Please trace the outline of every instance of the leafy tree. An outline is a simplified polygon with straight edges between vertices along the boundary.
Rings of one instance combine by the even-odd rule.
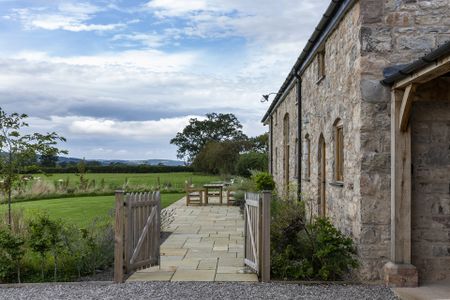
[[[79,171],[75,174],[80,178],[79,188],[84,191],[88,188],[89,179],[86,178],[87,169],[86,168],[86,162],[84,158],[78,162],[77,167],[77,171]]]
[[[240,155],[238,160],[236,164],[236,173],[241,176],[249,178],[252,174],[251,175],[251,171],[263,171],[261,172],[267,171],[268,167],[268,158],[267,153],[264,153],[252,151],[253,152],[244,153]]]
[[[185,159],[188,162],[192,162],[196,156],[208,142],[238,141],[242,141],[246,139],[245,135],[242,131],[242,125],[233,114],[223,114],[211,113],[206,115],[206,120],[200,120],[193,118],[189,121],[189,125],[184,128],[182,132],[177,133],[176,137],[171,140],[170,143],[178,146],[177,157],[181,159]]]
[[[270,134],[267,133],[254,137],[249,138],[245,141],[244,146],[244,150],[248,152],[267,153],[268,153],[268,145],[269,135]]]
[[[58,161],[58,157],[57,154],[49,152],[40,156],[39,162],[42,167],[56,167]]]
[[[19,175],[24,166],[27,161],[39,155],[47,155],[52,154],[67,153],[67,151],[57,149],[57,143],[60,141],[65,141],[65,139],[54,132],[45,134],[36,133],[28,134],[23,133],[24,129],[30,125],[24,121],[28,116],[24,114],[13,113],[9,115],[0,108],[0,152],[5,154],[0,156],[0,175],[2,178],[2,183],[1,188],[7,196],[8,206],[8,212],[9,224],[11,224],[11,205],[12,191],[21,179]]]
[[[194,159],[193,164],[194,170],[207,173],[214,174],[233,174],[235,170],[235,166],[238,159],[241,146],[239,143],[231,141],[224,142],[210,142],[205,145],[200,152]]]

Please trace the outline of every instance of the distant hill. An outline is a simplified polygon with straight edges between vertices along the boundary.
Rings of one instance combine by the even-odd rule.
[[[185,166],[183,161],[163,159],[158,159],[136,160],[113,160],[99,159],[95,160],[91,159],[86,159],[87,162],[99,162],[101,165],[106,166],[113,164],[136,165],[153,165],[176,166]],[[64,164],[77,163],[83,160],[79,158],[67,157],[58,157],[58,164]]]

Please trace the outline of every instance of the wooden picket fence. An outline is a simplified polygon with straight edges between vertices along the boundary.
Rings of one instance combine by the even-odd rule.
[[[266,282],[270,281],[270,213],[271,191],[260,193],[245,193],[245,200],[244,216],[245,222],[245,231],[244,260],[245,264],[258,274],[261,281]]]
[[[115,227],[115,250],[114,273],[114,282],[119,283],[124,282],[124,274],[128,274],[136,270],[160,264],[160,253],[161,201],[159,192],[139,193],[125,193],[122,191],[116,191]]]

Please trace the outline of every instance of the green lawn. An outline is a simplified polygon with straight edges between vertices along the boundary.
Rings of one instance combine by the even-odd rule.
[[[88,226],[96,216],[102,217],[110,215],[114,206],[114,196],[98,196],[94,197],[82,197],[55,199],[40,200],[17,203],[13,203],[13,209],[23,209],[26,217],[30,217],[39,212],[47,212],[51,217],[63,219],[65,222],[74,224],[81,227]],[[168,206],[178,200],[182,198],[185,194],[162,194],[161,199],[163,208]],[[4,215],[7,209],[7,205],[0,205],[0,213]]]
[[[141,174],[133,173],[87,173],[86,176],[89,180],[95,179],[97,185],[99,185],[103,178],[106,185],[110,185],[116,188],[122,187],[127,179],[130,186],[141,186],[156,187],[158,183],[158,178],[162,187],[167,186],[179,189],[184,191],[185,182],[191,180],[193,184],[200,185],[220,180],[220,177],[216,176],[202,175],[186,172],[182,172],[178,173],[145,173]],[[51,182],[69,179],[70,186],[73,186],[79,182],[79,177],[74,174],[68,173],[63,173],[61,174],[55,174],[48,176],[40,174],[35,174],[34,177],[39,177]]]

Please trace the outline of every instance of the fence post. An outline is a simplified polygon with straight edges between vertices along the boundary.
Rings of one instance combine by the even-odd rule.
[[[271,267],[270,264],[270,228],[271,218],[270,214],[271,204],[272,191],[263,191],[262,195],[261,208],[261,243],[260,258],[261,282],[269,282],[270,280]]]
[[[161,196],[160,192],[158,192],[156,193],[157,205],[157,212],[156,221],[157,219],[156,237],[157,251],[156,256],[157,254],[157,265],[160,266],[161,264],[161,260],[160,247],[159,247],[161,240]]]
[[[124,234],[123,230],[124,226],[124,192],[120,190],[115,192],[115,227],[114,250],[114,283],[124,283],[124,242],[123,240]]]

